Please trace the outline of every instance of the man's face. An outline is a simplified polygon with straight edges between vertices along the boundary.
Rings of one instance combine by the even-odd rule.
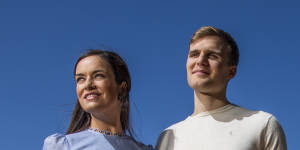
[[[206,36],[197,40],[191,44],[188,56],[186,65],[187,71],[187,77],[189,86],[195,90],[201,92],[211,94],[216,94],[221,93],[226,91],[226,87],[229,80],[234,77],[236,70],[236,66],[229,66],[229,55],[230,49],[224,43],[222,39],[216,36]]]

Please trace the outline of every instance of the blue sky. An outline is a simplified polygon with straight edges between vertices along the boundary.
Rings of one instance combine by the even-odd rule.
[[[67,127],[76,98],[75,85],[72,72],[75,61],[87,48],[100,48],[113,49],[123,57],[128,64],[132,79],[131,103],[132,107],[132,121],[137,135],[137,139],[147,144],[155,144],[159,133],[172,124],[186,118],[193,111],[193,92],[187,84],[185,66],[189,40],[193,33],[201,26],[208,25],[219,27],[232,34],[240,48],[240,62],[237,75],[230,83],[228,91],[228,98],[232,103],[255,110],[262,110],[274,114],[280,122],[284,129],[287,137],[288,148],[292,150],[298,148],[300,120],[298,116],[300,112],[299,86],[300,82],[299,60],[300,6],[299,2],[287,0],[247,1],[230,0],[226,1],[211,0],[203,1],[198,0],[184,1],[146,1],[130,0],[126,1],[72,0],[58,0],[46,1],[30,0],[26,1],[16,0],[1,0],[0,5],[0,41],[1,93],[0,109],[2,133],[0,137],[1,149],[41,149],[43,141],[45,137],[56,132],[64,133]]]

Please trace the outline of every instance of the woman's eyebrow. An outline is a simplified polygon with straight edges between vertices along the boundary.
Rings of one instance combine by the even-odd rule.
[[[85,76],[81,73],[77,74],[74,75],[76,76]]]
[[[101,72],[105,73],[105,71],[100,69],[101,70],[95,70],[91,73],[94,74]],[[79,74],[75,74],[75,76],[84,76],[84,74],[82,73],[77,73]]]
[[[105,71],[100,69],[98,70],[96,70],[91,73],[94,74],[95,74],[100,72],[105,73]]]

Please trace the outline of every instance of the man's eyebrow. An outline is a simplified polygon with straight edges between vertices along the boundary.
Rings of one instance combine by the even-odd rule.
[[[189,50],[189,53],[194,53],[200,51],[197,49],[196,49]]]
[[[222,54],[222,51],[214,49],[210,49],[208,50],[212,52],[210,53]]]

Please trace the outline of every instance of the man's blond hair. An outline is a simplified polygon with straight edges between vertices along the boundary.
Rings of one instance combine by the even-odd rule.
[[[237,45],[235,41],[231,36],[230,34],[222,30],[215,27],[209,26],[203,26],[194,33],[190,41],[190,42],[189,46],[199,39],[204,37],[207,36],[216,36],[222,39],[227,46],[228,46],[230,51],[229,60],[230,65],[232,65],[237,66],[239,61],[239,50]]]

